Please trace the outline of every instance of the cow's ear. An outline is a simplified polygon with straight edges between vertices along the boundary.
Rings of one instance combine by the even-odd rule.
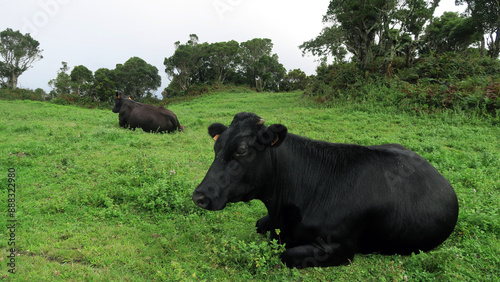
[[[282,144],[282,143],[285,139],[287,134],[287,127],[281,124],[273,124],[267,128],[260,131],[258,135],[259,140],[262,144],[267,145],[273,147],[277,147]]]
[[[220,123],[214,123],[208,127],[208,133],[215,141],[227,128],[228,127]]]

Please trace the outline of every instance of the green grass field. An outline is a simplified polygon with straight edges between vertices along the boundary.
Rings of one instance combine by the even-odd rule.
[[[152,134],[119,128],[117,115],[108,110],[89,109],[28,101],[0,101],[0,179],[1,183],[0,278],[21,281],[44,281],[73,280],[107,281],[244,280],[308,281],[312,280],[381,281],[473,280],[498,281],[500,274],[500,145],[500,130],[497,119],[472,117],[449,111],[443,113],[420,115],[373,107],[365,108],[355,105],[338,105],[327,108],[316,105],[299,93],[231,93],[226,91],[168,105],[188,129],[171,134]],[[256,234],[254,226],[257,219],[267,213],[260,201],[231,204],[222,211],[214,212],[198,209],[191,201],[192,191],[203,178],[213,159],[213,140],[207,135],[207,127],[214,122],[230,123],[234,114],[242,111],[255,112],[266,120],[266,124],[281,123],[288,127],[289,132],[325,141],[367,145],[399,143],[415,151],[431,162],[453,185],[459,198],[460,210],[458,223],[450,238],[433,251],[409,256],[358,255],[350,266],[298,270],[285,268],[278,259],[283,247],[268,243],[267,237]],[[15,212],[8,207],[14,197],[7,185],[15,183]],[[16,259],[10,258],[12,245],[15,242]],[[14,232],[7,227],[16,219]],[[8,264],[15,259],[15,266]]]

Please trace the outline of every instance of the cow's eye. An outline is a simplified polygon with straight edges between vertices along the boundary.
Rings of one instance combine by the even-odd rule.
[[[236,152],[235,153],[235,157],[238,158],[242,158],[246,156],[248,152],[248,146],[245,144],[240,144],[238,147]]]

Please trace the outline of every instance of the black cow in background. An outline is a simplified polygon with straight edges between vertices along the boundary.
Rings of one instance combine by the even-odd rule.
[[[176,115],[172,111],[161,106],[157,106],[138,102],[132,100],[121,92],[116,92],[115,104],[112,110],[115,113],[119,113],[119,125],[122,127],[128,127],[132,129],[141,128],[147,132],[172,132],[176,130],[182,131],[185,127],[181,126]]]
[[[420,156],[399,144],[364,146],[348,144],[336,144],[313,140],[288,133],[286,127],[280,124],[265,126],[263,119],[252,113],[238,113],[229,127],[219,123],[212,124],[208,129],[210,136],[216,140],[214,145],[215,159],[202,182],[195,190],[192,197],[195,204],[202,208],[210,210],[221,210],[230,202],[247,201],[259,198],[265,205],[269,214],[257,221],[257,232],[262,233],[269,231],[271,238],[285,244],[286,249],[281,258],[287,266],[300,268],[314,266],[332,266],[350,263],[356,253],[408,254],[431,250],[447,239],[454,229],[458,215],[458,201],[452,186],[434,167]]]

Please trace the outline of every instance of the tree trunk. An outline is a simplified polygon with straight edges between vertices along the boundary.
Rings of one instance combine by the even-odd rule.
[[[485,44],[484,35],[482,35],[482,37],[480,41],[480,58],[483,58],[485,53]]]
[[[17,87],[18,80],[18,76],[14,74],[12,74],[10,78],[9,78],[7,83],[8,87],[13,88],[11,89],[16,89]]]
[[[500,53],[500,28],[497,28],[496,32],[496,36],[495,40],[492,44],[492,45],[491,49],[489,53],[490,57],[495,59],[499,57]]]

